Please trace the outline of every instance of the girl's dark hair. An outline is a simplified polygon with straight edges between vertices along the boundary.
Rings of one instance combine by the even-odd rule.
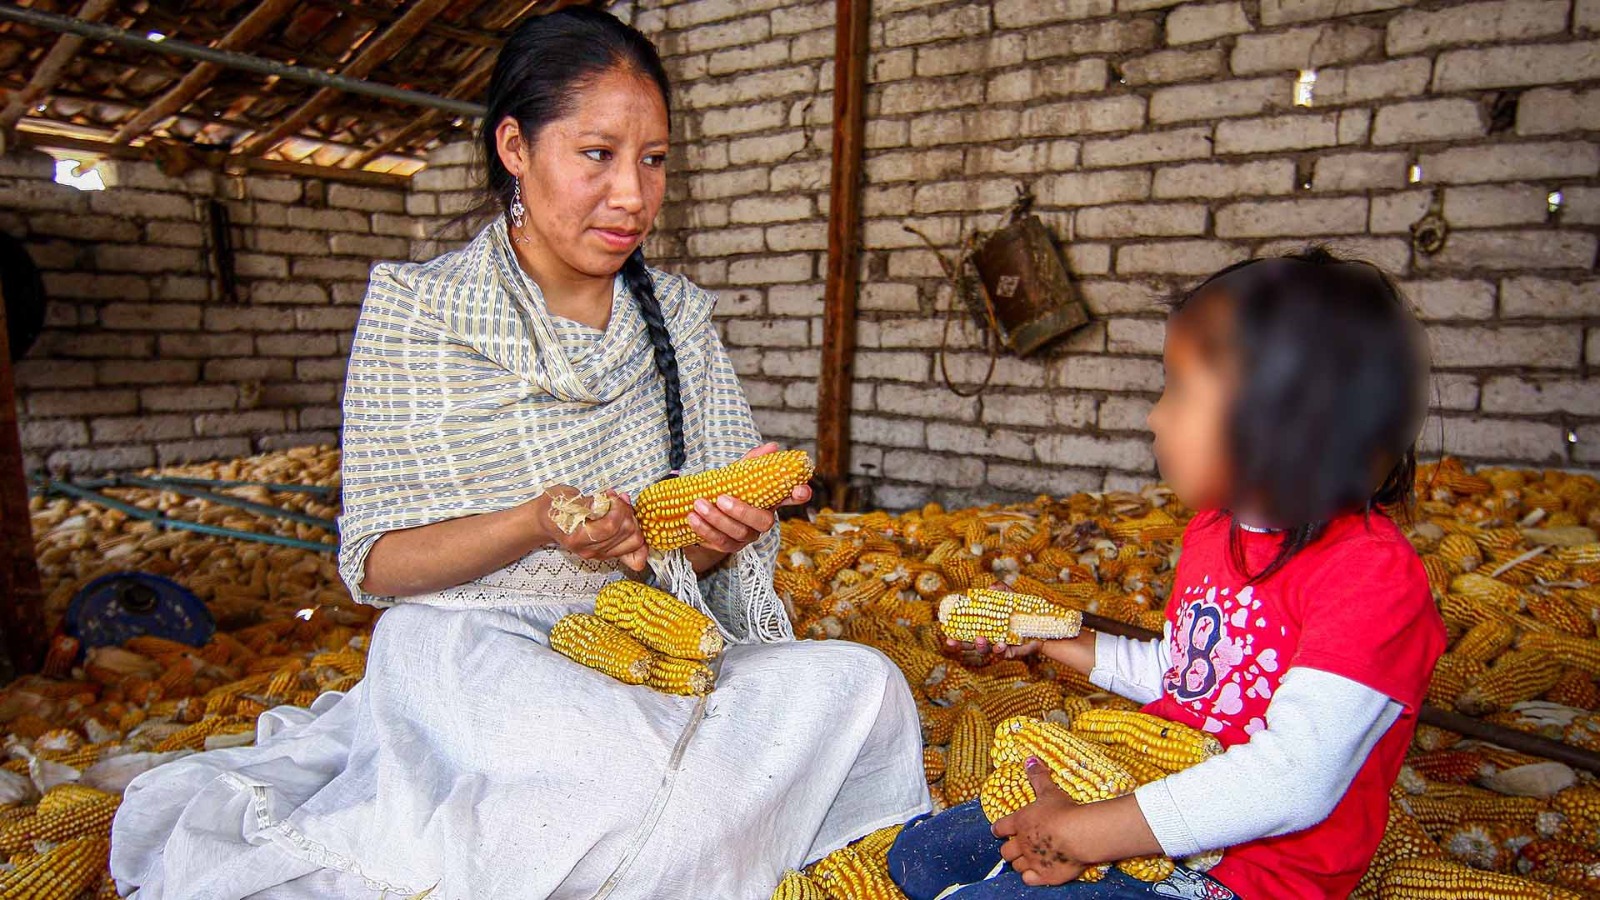
[[[513,29],[499,53],[488,90],[481,137],[487,175],[488,202],[508,216],[515,180],[499,158],[495,137],[497,126],[508,116],[515,120],[531,145],[545,126],[572,112],[579,91],[611,70],[624,69],[654,82],[670,111],[670,83],[655,46],[642,33],[606,12],[586,6],[569,6],[554,13],[529,17]],[[680,380],[674,346],[641,249],[636,249],[626,260],[620,273],[638,305],[652,345],[656,364],[665,385],[667,414],[671,438],[669,464],[674,473],[684,466],[686,459]]]
[[[1222,318],[1227,333],[1208,343],[1228,349],[1238,380],[1229,429],[1234,498],[1248,502],[1285,533],[1276,557],[1259,573],[1250,573],[1244,550],[1244,530],[1235,518],[1229,542],[1234,563],[1253,583],[1269,577],[1322,536],[1333,516],[1358,510],[1369,516],[1376,506],[1408,511],[1414,495],[1415,445],[1426,411],[1427,355],[1420,327],[1397,286],[1380,268],[1362,261],[1341,259],[1320,246],[1281,257],[1243,261],[1217,272],[1174,304],[1175,316],[1199,297],[1221,293],[1232,312]],[[1377,466],[1386,466],[1375,490]]]

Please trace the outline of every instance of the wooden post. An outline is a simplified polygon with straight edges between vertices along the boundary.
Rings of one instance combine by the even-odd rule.
[[[32,673],[39,670],[45,643],[43,607],[44,600],[36,561],[28,502],[27,487],[16,414],[14,386],[6,340],[7,331],[3,298],[0,296],[0,628],[14,674]]]
[[[848,509],[849,429],[856,322],[856,303],[864,112],[863,106],[870,0],[836,0],[836,39],[831,182],[822,356],[819,384],[817,451],[817,473],[830,506]]]

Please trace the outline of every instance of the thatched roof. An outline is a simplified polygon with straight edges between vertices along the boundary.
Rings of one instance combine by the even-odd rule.
[[[93,147],[100,143],[124,156],[130,147],[182,169],[196,163],[236,167],[248,161],[290,162],[404,175],[419,169],[423,152],[472,125],[461,115],[176,57],[153,49],[66,35],[18,22],[0,21],[0,131],[27,143]],[[522,17],[589,0],[519,0],[503,3],[463,0],[34,0],[16,5],[93,21],[139,34],[223,49],[457,100],[480,102],[503,34]]]

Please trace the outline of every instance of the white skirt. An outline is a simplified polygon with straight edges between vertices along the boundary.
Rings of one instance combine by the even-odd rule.
[[[734,645],[722,656],[715,692],[699,701],[622,684],[548,650],[546,633],[555,620],[580,606],[460,610],[408,604],[385,611],[375,628],[365,679],[346,695],[325,694],[308,710],[281,708],[260,716],[257,745],[192,755],[145,773],[130,784],[113,826],[111,868],[120,889],[142,900],[261,898],[406,898],[432,889],[428,900],[479,898],[750,898],[767,899],[785,869],[800,866],[880,826],[902,822],[929,809],[915,705],[901,673],[877,650],[843,641]]]

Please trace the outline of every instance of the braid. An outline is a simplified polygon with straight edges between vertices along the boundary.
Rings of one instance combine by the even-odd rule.
[[[641,250],[637,248],[627,259],[621,271],[626,285],[638,304],[641,315],[647,327],[647,333],[654,350],[654,358],[665,385],[666,408],[670,434],[669,465],[675,475],[686,464],[686,453],[679,374],[675,350]]]

